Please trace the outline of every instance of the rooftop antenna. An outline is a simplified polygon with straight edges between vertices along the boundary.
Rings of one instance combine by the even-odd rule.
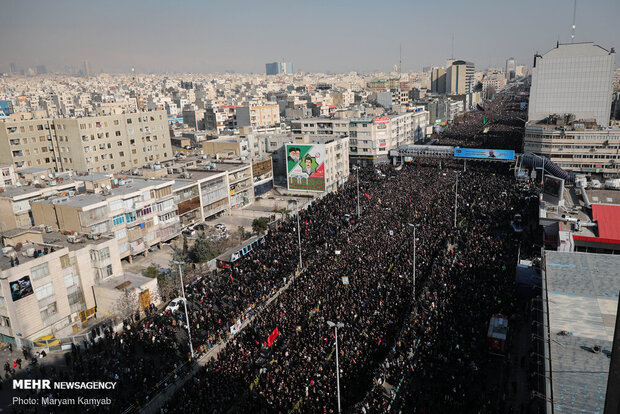
[[[572,44],[574,42],[576,25],[576,6],[577,0],[574,0],[573,22],[572,26],[571,41]]]
[[[452,33],[452,37],[451,52],[451,59],[454,59],[454,33]]]

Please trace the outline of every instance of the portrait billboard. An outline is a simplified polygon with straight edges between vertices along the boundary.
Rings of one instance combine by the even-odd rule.
[[[29,276],[25,276],[15,281],[9,283],[9,287],[11,292],[12,300],[15,301],[33,294],[33,288],[31,284],[30,278]]]
[[[454,147],[454,158],[475,158],[479,159],[500,160],[505,160],[510,161],[514,160],[515,156],[515,152],[512,150],[483,149],[471,148],[462,148]]]
[[[287,168],[287,181],[289,190],[300,190],[321,192],[325,191],[325,144],[286,144]]]

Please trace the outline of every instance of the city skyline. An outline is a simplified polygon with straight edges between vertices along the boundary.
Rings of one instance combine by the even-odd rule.
[[[399,48],[402,43],[402,71],[421,71],[423,67],[442,65],[452,56],[452,37],[454,33],[454,57],[474,62],[477,68],[502,67],[508,57],[514,56],[517,62],[531,67],[534,53],[544,53],[553,48],[558,40],[562,43],[570,42],[573,2],[562,0],[549,1],[542,5],[530,0],[515,7],[482,0],[465,4],[453,1],[421,5],[397,1],[382,4],[383,15],[368,1],[330,3],[320,2],[290,4],[286,2],[243,3],[242,8],[234,8],[227,4],[207,5],[192,1],[173,6],[157,1],[152,2],[136,1],[129,4],[112,1],[101,5],[69,1],[53,4],[37,1],[27,4],[11,0],[4,4],[0,24],[1,38],[14,40],[0,45],[0,72],[9,72],[11,62],[22,68],[46,65],[49,72],[63,71],[65,66],[80,67],[87,59],[94,72],[129,73],[134,66],[139,73],[185,72],[190,73],[216,73],[230,71],[241,73],[264,73],[264,63],[283,60],[293,62],[296,70],[304,72],[390,72],[399,62]],[[618,45],[620,29],[613,19],[620,14],[620,3],[610,0],[577,4],[577,25],[575,42],[592,41],[608,50]]]

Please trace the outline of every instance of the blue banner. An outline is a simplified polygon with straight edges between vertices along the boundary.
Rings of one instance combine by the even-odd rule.
[[[511,150],[482,149],[468,148],[462,148],[454,147],[454,158],[473,158],[495,160],[507,160],[511,161],[515,159],[515,151]]]

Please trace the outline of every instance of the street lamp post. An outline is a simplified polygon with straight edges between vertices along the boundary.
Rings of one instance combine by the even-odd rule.
[[[184,308],[185,312],[187,329],[188,333],[190,351],[192,360],[194,360],[194,353],[191,338],[191,332],[187,307],[187,302],[184,291],[184,286],[182,272],[182,267],[181,269],[182,262],[175,261],[174,263],[178,265],[179,274],[180,278]]]
[[[454,226],[456,229],[457,223],[457,214],[458,194],[458,176],[459,178],[458,171],[456,177],[455,191],[455,195],[454,214]]]
[[[336,323],[329,321],[327,321],[328,326],[334,328],[335,332],[336,357],[337,384],[337,391],[338,413],[341,413],[340,390],[339,383],[339,372],[338,337],[338,328],[343,328],[345,324],[341,323]]]
[[[302,256],[301,244],[300,229],[300,213],[299,202],[296,198],[297,210],[297,223],[298,237],[299,257],[299,268],[300,272],[303,267]]]
[[[409,226],[413,227],[413,265],[412,274],[413,278],[412,289],[413,290],[412,303],[415,299],[416,285],[416,229],[417,225],[410,223],[409,222]]]
[[[359,166],[353,166],[353,170],[354,168],[356,171],[357,191],[357,210],[358,220],[361,214],[360,204],[359,185]]]

